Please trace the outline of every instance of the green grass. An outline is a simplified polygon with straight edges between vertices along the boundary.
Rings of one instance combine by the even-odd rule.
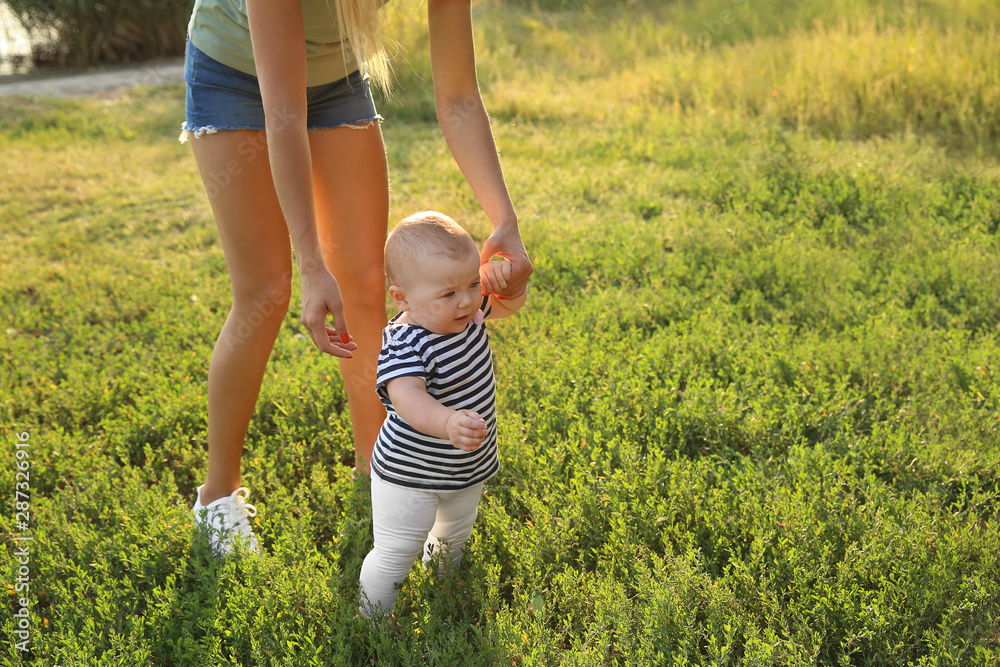
[[[0,100],[0,275],[0,422],[8,464],[0,465],[0,487],[13,496],[15,433],[31,433],[33,661],[8,651],[17,596],[8,591],[0,624],[1,664],[662,665],[991,665],[1000,660],[1000,307],[997,23],[1000,13],[991,2],[615,2],[542,0],[477,5],[479,68],[507,175],[536,269],[528,307],[492,328],[499,387],[502,472],[491,482],[460,574],[437,582],[415,570],[399,597],[400,636],[381,636],[355,618],[359,566],[371,543],[367,486],[350,482],[351,437],[345,397],[334,363],[313,350],[292,311],[279,337],[247,442],[243,474],[258,508],[263,557],[215,563],[193,537],[189,507],[205,466],[205,381],[211,346],[230,304],[225,264],[190,148],[175,144],[184,105],[180,86],[140,89],[110,100]],[[409,64],[397,61],[398,105],[381,104],[393,183],[392,220],[431,206],[453,215],[482,240],[490,229],[434,125],[420,8],[393,2],[390,19]],[[4,523],[2,582],[15,584],[15,542]]]

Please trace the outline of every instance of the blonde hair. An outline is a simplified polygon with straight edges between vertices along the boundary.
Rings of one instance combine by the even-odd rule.
[[[386,271],[390,284],[401,286],[405,282],[412,278],[419,261],[428,257],[441,256],[460,261],[479,252],[474,240],[461,226],[448,216],[435,211],[424,211],[410,216],[400,221],[387,237],[384,256]]]
[[[368,74],[374,84],[388,94],[390,87],[391,72],[380,26],[380,13],[387,0],[327,0],[328,4],[336,5],[336,14],[338,18],[342,39],[347,38],[362,74]]]

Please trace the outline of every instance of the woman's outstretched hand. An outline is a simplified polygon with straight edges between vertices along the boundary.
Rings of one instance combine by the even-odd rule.
[[[340,358],[353,358],[352,352],[357,347],[348,331],[340,289],[336,280],[324,265],[302,273],[302,308],[301,321],[308,331],[314,343],[320,351]],[[327,325],[327,315],[332,315],[334,320],[334,329]]]
[[[533,271],[533,267],[521,239],[519,231],[516,226],[502,226],[495,229],[485,242],[481,254],[481,263],[485,264],[495,256],[502,257],[510,262],[510,275],[506,279],[506,288],[495,295],[502,299],[516,298],[524,293],[527,287],[528,279]]]

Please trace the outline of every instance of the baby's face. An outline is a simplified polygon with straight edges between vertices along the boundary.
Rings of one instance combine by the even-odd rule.
[[[397,304],[406,312],[401,321],[417,324],[437,334],[461,333],[479,310],[482,298],[480,285],[479,258],[477,254],[472,253],[466,258],[457,260],[441,256],[430,257],[422,259],[407,281],[407,285],[401,287],[404,297],[402,301],[397,299]]]

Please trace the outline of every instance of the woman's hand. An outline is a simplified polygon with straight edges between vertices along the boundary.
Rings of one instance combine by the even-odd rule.
[[[518,230],[516,226],[498,226],[485,242],[481,254],[481,262],[484,266],[495,256],[499,256],[510,262],[510,272],[506,279],[502,291],[488,290],[502,299],[511,299],[521,296],[526,290],[529,277],[533,271],[533,267],[525,249]]]
[[[352,358],[351,350],[358,349],[348,331],[340,289],[336,280],[324,265],[302,273],[302,308],[301,321],[308,331],[314,343],[320,351],[340,358]],[[328,327],[326,317],[332,314],[334,321],[334,328]]]

